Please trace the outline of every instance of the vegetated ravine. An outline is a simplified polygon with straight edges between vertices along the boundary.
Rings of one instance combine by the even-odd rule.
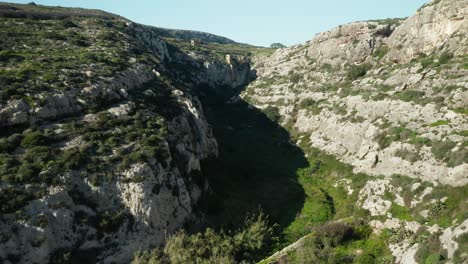
[[[436,0],[426,4],[411,17],[350,23],[319,34],[305,44],[276,49],[251,46],[207,33],[156,28],[137,24],[119,16],[95,10],[0,3],[0,75],[0,263],[315,263],[464,263],[468,261],[468,227],[467,62],[467,0]]]

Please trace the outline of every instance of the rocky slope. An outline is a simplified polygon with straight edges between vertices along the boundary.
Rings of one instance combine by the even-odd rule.
[[[340,161],[352,165],[354,173],[364,173],[375,177],[366,178],[366,184],[356,189],[356,179],[346,177],[338,183],[351,197],[358,192],[356,205],[369,211],[374,219],[370,222],[377,234],[384,230],[395,232],[409,232],[389,244],[397,263],[415,263],[421,260],[421,253],[431,241],[439,241],[447,253],[443,257],[452,260],[456,249],[461,248],[454,263],[466,260],[466,248],[460,245],[466,220],[466,214],[451,215],[444,226],[432,222],[434,212],[447,206],[446,199],[456,203],[460,211],[467,207],[466,186],[468,182],[467,112],[468,102],[467,46],[467,0],[441,0],[431,2],[422,7],[415,15],[407,19],[394,19],[370,21],[347,24],[317,35],[305,44],[278,50],[270,56],[256,56],[253,61],[258,78],[246,88],[241,97],[271,116],[277,116],[282,125],[294,134],[298,143],[305,149],[316,148],[336,156]],[[448,186],[458,187],[462,195],[456,202],[447,197],[429,198],[442,189],[453,188]],[[296,255],[303,242],[271,258],[286,260],[278,255]],[[417,240],[413,234],[420,234],[424,231],[429,236],[435,236],[433,240]],[[410,214],[404,216],[394,208],[401,207]],[[407,176],[414,179],[404,183],[399,175]]]
[[[423,8],[414,16],[404,21],[384,21],[351,23],[318,35],[306,44],[280,50],[270,57],[257,58],[255,65],[259,78],[245,91],[244,96],[261,108],[270,105],[277,106],[285,124],[292,126],[300,132],[309,132],[311,144],[337,156],[344,161],[354,166],[356,171],[379,175],[401,174],[451,185],[465,185],[468,181],[466,139],[467,122],[465,113],[467,104],[466,45],[459,44],[466,42],[466,1],[442,1]],[[410,40],[401,36],[411,36]]]
[[[217,143],[206,120],[200,103],[192,91],[202,83],[214,86],[235,87],[250,81],[251,75],[248,59],[234,56],[230,62],[195,52],[188,54],[174,45],[180,40],[165,41],[159,29],[136,24],[122,18],[102,12],[77,9],[50,8],[41,6],[1,4],[1,36],[7,36],[0,41],[0,81],[2,88],[0,95],[0,176],[0,196],[1,206],[0,229],[0,263],[62,263],[71,261],[113,263],[124,263],[131,260],[135,251],[159,245],[164,242],[165,237],[194,219],[194,208],[209,186],[202,172],[200,161],[217,155]]]

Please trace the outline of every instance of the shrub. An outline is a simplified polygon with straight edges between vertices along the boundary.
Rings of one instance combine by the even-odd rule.
[[[270,48],[278,49],[281,48],[285,48],[286,46],[284,44],[280,43],[272,43],[270,46]]]
[[[354,235],[354,229],[349,225],[345,223],[339,222],[335,222],[327,224],[321,226],[316,229],[315,234],[317,236],[322,240],[326,240],[330,241],[330,246],[336,246],[346,241],[351,239]]]
[[[267,221],[261,213],[257,218],[248,218],[244,224],[243,228],[234,233],[216,232],[209,228],[202,233],[198,233],[189,235],[183,231],[180,231],[168,239],[163,249],[154,249],[149,252],[141,252],[137,253],[132,263],[134,264],[153,263],[169,263],[174,264],[197,263],[250,263],[259,258],[258,252],[261,252],[265,247],[272,237],[273,229],[269,226]]]
[[[416,139],[416,132],[406,128],[404,125],[402,125],[398,127],[392,127],[392,128],[377,135],[376,139],[381,149],[384,149],[390,146],[392,142],[397,141],[410,141],[414,140],[415,137]]]
[[[74,148],[72,149],[66,150],[62,155],[60,160],[59,161],[63,166],[64,168],[69,169],[78,169],[86,162],[87,158],[85,154],[81,152],[78,148]]]
[[[458,236],[457,241],[459,246],[457,250],[455,251],[453,261],[455,263],[466,263],[468,260],[468,255],[465,253],[468,252],[468,233],[465,233]]]
[[[64,26],[62,27],[69,28],[75,28],[79,26],[77,25],[73,22],[69,20],[63,20],[62,25]]]
[[[100,215],[99,216],[98,229],[100,232],[109,233],[113,233],[117,231],[127,218],[127,214],[122,211],[116,211],[112,212],[108,211],[106,211]]]
[[[11,188],[3,188],[1,192],[0,193],[0,212],[3,216],[3,214],[12,213],[23,207],[28,201],[34,198],[30,192],[26,192],[22,190]]]
[[[455,143],[450,140],[447,140],[443,141],[435,141],[432,146],[431,151],[435,158],[442,161],[445,161],[448,157],[451,152],[451,151],[456,145],[456,143]]]
[[[106,31],[101,33],[96,37],[99,39],[108,41],[112,41],[116,40],[116,36],[114,32],[108,31]]]
[[[347,78],[350,80],[355,80],[366,75],[367,71],[372,67],[370,64],[361,64],[359,65],[352,65],[348,67],[347,72]]]
[[[316,115],[320,114],[321,110],[320,105],[319,107],[320,102],[318,102],[310,98],[306,98],[300,102],[299,107],[301,109],[306,109],[310,111],[315,115]]]
[[[387,46],[383,45],[381,46],[380,46],[374,51],[373,56],[379,59],[379,60],[381,59],[388,53],[389,49]]]
[[[454,167],[460,165],[464,163],[468,163],[468,149],[464,148],[455,152],[451,152],[448,157],[447,164],[448,167]]]
[[[1,180],[8,181],[10,181],[16,172],[17,170],[18,162],[15,158],[15,157],[9,154],[0,154],[0,175],[2,176]]]
[[[9,153],[15,150],[19,145],[22,139],[23,138],[21,134],[14,134],[9,137],[0,139],[0,153],[4,152]]]
[[[406,102],[414,101],[418,102],[419,101],[425,96],[425,92],[421,91],[412,90],[409,90],[398,93],[398,97],[402,100]]]
[[[300,74],[291,72],[289,74],[290,82],[294,84],[297,84],[302,78],[302,76]]]
[[[277,107],[271,106],[269,106],[263,109],[263,113],[271,120],[275,122],[277,122],[279,121],[281,117],[279,113],[279,109]]]
[[[449,60],[453,58],[453,54],[448,52],[444,52],[439,56],[438,61],[438,63],[441,65],[446,64]]]
[[[448,120],[439,120],[437,121],[428,125],[431,127],[435,127],[439,126],[446,125],[450,124],[450,121]]]
[[[442,249],[439,238],[438,238],[437,234],[433,234],[429,239],[423,243],[421,243],[421,245],[415,255],[415,260],[419,263],[429,264],[440,263],[439,261],[445,260],[444,253],[443,251],[442,253]]]
[[[36,132],[33,132],[26,134],[21,142],[21,146],[25,148],[31,148],[35,146],[43,146],[48,144],[49,142],[48,138],[39,131],[34,131]]]
[[[425,145],[426,146],[430,146],[431,144],[431,140],[429,138],[423,137],[417,137],[413,138],[410,142],[410,143],[420,147],[421,146]]]
[[[416,152],[410,151],[407,149],[400,149],[396,151],[395,156],[399,157],[412,163],[417,162],[415,161],[421,160],[421,156]]]
[[[429,125],[431,127],[444,126],[450,124],[450,120],[439,120]]]

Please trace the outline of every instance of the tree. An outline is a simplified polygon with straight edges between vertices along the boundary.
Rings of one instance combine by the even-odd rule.
[[[272,43],[270,46],[270,48],[278,49],[281,48],[285,48],[286,46],[284,44],[280,43]]]

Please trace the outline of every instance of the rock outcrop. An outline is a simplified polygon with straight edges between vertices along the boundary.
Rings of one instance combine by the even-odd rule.
[[[468,43],[466,36],[468,33],[468,24],[466,19],[468,15],[468,11],[466,7],[468,5],[468,1],[464,0],[448,1],[450,0],[442,0],[440,1],[434,1],[430,2],[419,10],[416,15],[409,18],[400,26],[395,31],[388,39],[388,44],[390,49],[387,55],[387,60],[398,62],[408,62],[423,54],[429,55],[436,51],[443,51],[450,52],[456,56],[462,56],[466,55],[466,47]]]
[[[261,108],[275,105],[283,117],[283,124],[294,127],[299,132],[308,134],[311,145],[335,155],[345,162],[353,165],[355,171],[378,175],[402,174],[428,181],[438,181],[444,184],[459,186],[468,183],[467,151],[462,134],[467,128],[466,116],[459,109],[466,109],[468,81],[464,64],[468,45],[458,45],[466,40],[466,1],[437,1],[422,8],[416,15],[404,20],[386,20],[354,23],[338,27],[330,31],[318,34],[314,39],[304,44],[279,50],[269,57],[259,56],[254,59],[255,69],[259,77],[244,91],[244,98]],[[451,144],[451,151],[442,155],[434,145],[442,145]],[[451,155],[460,157],[463,161],[451,162]],[[417,140],[432,142],[421,146]],[[414,153],[413,158],[408,158],[408,153]],[[409,135],[401,137],[400,132]]]

